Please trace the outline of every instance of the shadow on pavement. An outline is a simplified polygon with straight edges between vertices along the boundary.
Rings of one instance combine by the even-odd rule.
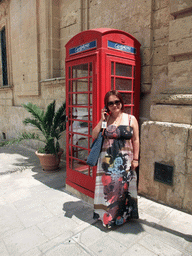
[[[62,162],[60,165],[60,168],[56,171],[50,172],[46,172],[40,167],[36,167],[32,168],[32,172],[34,172],[33,176],[34,178],[35,179],[39,181],[47,186],[51,188],[60,190],[64,188],[65,187],[66,173],[65,163]]]
[[[93,208],[88,204],[82,201],[78,201],[74,202],[75,201],[72,201],[64,203],[63,208],[63,209],[65,212],[65,217],[71,218],[74,216],[75,216],[83,221],[85,221],[100,229],[101,231],[108,232],[111,230],[123,233],[130,233],[137,234],[143,231],[144,231],[142,225],[136,220],[131,220],[123,225],[121,226],[116,226],[109,229],[103,226],[101,221],[94,220],[93,217]]]
[[[192,242],[192,235],[186,234],[184,234],[180,232],[166,227],[153,222],[149,222],[145,220],[140,219],[139,221],[140,223],[148,226],[158,230],[160,231],[164,231],[172,234],[176,236],[178,236],[185,239],[186,241],[191,242]]]
[[[10,146],[0,147],[0,164],[1,162],[0,172],[1,174],[14,172],[18,170],[27,169],[25,168],[36,166],[40,166],[38,160],[35,155],[33,151],[19,146],[17,145],[13,145],[15,146]]]
[[[153,222],[150,222],[146,220],[141,219],[135,220],[131,220],[121,226],[116,226],[110,229],[108,229],[102,225],[102,222],[93,220],[93,209],[90,205],[85,203],[86,202],[79,201],[75,202],[73,201],[69,201],[71,202],[67,202],[63,205],[63,209],[65,212],[65,216],[71,219],[73,215],[82,220],[88,222],[94,226],[100,229],[101,231],[108,232],[111,230],[125,234],[138,234],[144,231],[145,231],[144,226],[145,225],[152,228],[163,232],[164,231],[179,237],[184,238],[187,242],[192,242],[192,235],[186,234],[184,234],[180,232],[166,227]]]
[[[79,198],[79,201],[69,201],[63,204],[63,211],[65,212],[64,215],[65,217],[72,218],[74,216],[75,216],[83,221],[89,222],[90,224],[90,220],[92,222],[94,222],[93,217],[92,219],[93,214],[93,210],[90,204],[86,203],[87,202],[81,201]]]
[[[24,170],[29,169],[34,173],[33,175],[34,179],[35,179],[50,187],[50,188],[59,189],[63,188],[65,185],[66,171],[65,162],[61,161],[59,170],[55,172],[46,172],[42,170],[39,160],[35,154],[35,151],[19,145],[12,145],[10,146],[0,147],[0,175],[2,175],[12,173],[19,171],[26,171]]]

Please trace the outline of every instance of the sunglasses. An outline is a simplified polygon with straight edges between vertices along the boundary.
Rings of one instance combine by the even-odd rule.
[[[115,100],[117,101],[109,101],[107,105],[110,107],[115,105],[119,106],[121,103],[121,101],[119,100]]]

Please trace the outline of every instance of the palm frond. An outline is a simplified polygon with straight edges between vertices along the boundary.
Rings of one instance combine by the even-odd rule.
[[[44,128],[49,136],[50,133],[52,128],[54,115],[55,115],[55,99],[53,102],[49,104],[45,113],[43,121]]]
[[[55,116],[53,122],[52,132],[54,132],[58,127],[60,131],[61,132],[66,129],[65,128],[63,125],[64,123],[65,125],[66,117],[66,105],[65,101],[57,111],[55,114]]]
[[[41,124],[38,120],[29,118],[25,118],[25,120],[23,122],[25,125],[30,124],[35,127],[36,127],[41,131],[43,132],[41,125]]]
[[[27,111],[31,113],[34,118],[35,119],[39,121],[40,123],[43,122],[44,115],[44,111],[34,104],[33,104],[30,102],[26,104],[23,104],[23,107],[27,109]]]
[[[31,140],[31,139],[40,141],[45,143],[45,141],[41,139],[40,138],[38,134],[32,133],[22,132],[24,133],[22,133],[17,137],[19,138],[10,139],[12,140],[0,142],[0,147],[8,145],[12,145],[16,143],[18,144],[19,143],[23,141],[24,140]]]

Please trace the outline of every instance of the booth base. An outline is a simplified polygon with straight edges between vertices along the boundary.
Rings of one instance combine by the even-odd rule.
[[[77,197],[90,204],[93,205],[94,200],[93,198],[86,195],[80,192],[74,188],[67,184],[66,185],[66,190],[74,195],[78,196]]]

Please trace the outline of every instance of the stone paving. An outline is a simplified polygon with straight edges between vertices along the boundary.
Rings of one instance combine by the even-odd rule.
[[[65,190],[65,184],[66,170],[64,161],[61,164],[61,168],[59,172],[52,173],[47,173],[42,170],[36,157],[33,151],[20,146],[11,146],[9,147],[0,148],[0,255],[5,256],[12,255],[35,256],[44,255],[48,256],[67,255],[115,255],[144,256],[163,255],[167,256],[192,255],[192,215],[174,209],[152,201],[142,197],[138,196],[140,219],[127,223],[120,227],[109,230],[103,227],[100,222],[92,220],[92,205],[88,204]]]

